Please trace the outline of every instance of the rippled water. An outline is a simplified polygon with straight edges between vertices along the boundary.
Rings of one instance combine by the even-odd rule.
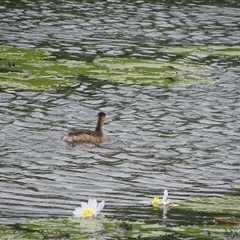
[[[1,171],[0,180],[1,191],[0,196],[1,222],[8,223],[18,221],[22,218],[45,216],[68,216],[72,214],[72,210],[89,197],[106,200],[107,204],[105,213],[116,218],[127,210],[130,217],[144,219],[149,216],[147,210],[138,205],[130,211],[128,206],[134,206],[140,201],[162,194],[164,187],[169,190],[171,199],[183,199],[193,196],[220,196],[232,193],[231,184],[240,181],[240,171],[239,156],[240,152],[239,137],[240,110],[239,99],[239,62],[237,58],[214,57],[205,59],[185,57],[184,61],[204,62],[216,68],[216,74],[221,80],[214,85],[161,87],[157,86],[128,85],[79,77],[79,84],[59,91],[47,92],[26,92],[7,90],[0,92],[0,140]],[[173,55],[162,55],[157,50],[164,45],[197,45],[214,44],[235,45],[239,44],[240,34],[240,12],[237,4],[227,7],[226,3],[209,6],[200,1],[184,5],[139,1],[131,3],[117,1],[95,2],[59,1],[13,2],[4,0],[0,8],[0,43],[26,47],[35,47],[49,50],[59,57],[82,59],[92,59],[98,55],[157,58],[168,60]],[[107,112],[107,120],[104,126],[105,140],[100,148],[93,145],[82,145],[72,148],[59,139],[64,133],[74,128],[95,128],[95,115],[99,111]]]

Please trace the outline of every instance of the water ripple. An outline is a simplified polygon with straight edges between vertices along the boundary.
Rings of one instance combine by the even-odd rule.
[[[210,86],[184,86],[168,87],[115,84],[108,82],[100,83],[93,79],[90,83],[86,80],[65,91],[57,92],[30,92],[0,91],[0,121],[1,125],[0,138],[1,174],[0,178],[1,192],[1,201],[0,206],[3,222],[19,221],[19,218],[39,216],[69,216],[74,208],[88,197],[96,197],[100,200],[105,198],[110,206],[105,211],[114,214],[113,206],[121,207],[161,194],[164,188],[168,188],[173,199],[182,199],[192,196],[220,196],[231,192],[231,182],[239,182],[239,124],[240,120],[239,95],[239,72],[238,61],[222,59],[207,59],[210,65],[228,70],[225,74],[221,74],[221,83]],[[69,57],[94,57],[98,54],[108,56],[124,56],[159,57],[156,50],[167,42],[171,44],[237,44],[239,37],[239,10],[235,8],[191,4],[180,7],[156,3],[140,2],[136,3],[100,2],[92,4],[88,2],[78,3],[74,1],[59,2],[58,7],[45,1],[31,2],[24,2],[25,8],[15,7],[13,12],[8,6],[8,1],[4,0],[0,15],[1,42],[24,47],[41,47]],[[106,111],[107,119],[104,127],[105,141],[99,148],[94,145],[80,145],[74,148],[59,140],[65,132],[75,128],[84,128],[95,129],[95,116],[98,111]],[[147,217],[139,209],[138,216]],[[186,61],[198,60],[186,57]]]

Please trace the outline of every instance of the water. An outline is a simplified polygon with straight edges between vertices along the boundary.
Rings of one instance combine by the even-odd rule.
[[[233,194],[232,183],[239,183],[240,163],[239,128],[240,118],[239,95],[239,75],[240,71],[237,58],[214,57],[205,59],[186,57],[182,61],[191,62],[204,62],[217,69],[215,74],[220,78],[219,83],[213,85],[161,87],[157,86],[128,85],[79,77],[79,83],[60,91],[44,92],[34,92],[7,90],[0,92],[0,146],[1,166],[0,184],[1,188],[0,199],[1,223],[13,223],[31,217],[71,216],[73,210],[90,197],[95,197],[99,200],[105,199],[106,205],[105,213],[110,217],[126,217],[134,219],[159,219],[162,213],[154,213],[137,203],[161,194],[166,187],[169,191],[171,199],[179,200],[197,196],[220,196]],[[163,55],[157,51],[160,47],[168,45],[199,45],[212,44],[235,45],[239,44],[240,30],[240,18],[239,3],[223,2],[207,6],[204,1],[196,1],[185,5],[180,3],[170,4],[164,2],[139,1],[132,3],[117,1],[94,2],[62,1],[45,1],[19,2],[2,0],[0,11],[0,43],[25,47],[34,47],[49,50],[59,58],[91,60],[98,56],[117,56],[170,59],[172,55]],[[104,128],[105,140],[100,148],[93,145],[83,145],[72,148],[60,140],[62,135],[73,128],[95,129],[95,115],[100,111],[106,112],[107,118]],[[167,215],[170,222],[180,221],[180,217],[171,210]]]

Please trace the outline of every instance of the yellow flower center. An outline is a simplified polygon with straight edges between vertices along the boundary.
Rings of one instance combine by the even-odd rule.
[[[152,201],[151,202],[151,203],[154,207],[155,204],[155,206],[159,204],[161,201],[162,200],[158,197],[154,197]]]
[[[83,217],[90,216],[88,215],[94,216],[94,212],[92,208],[90,207],[86,207],[83,211]]]

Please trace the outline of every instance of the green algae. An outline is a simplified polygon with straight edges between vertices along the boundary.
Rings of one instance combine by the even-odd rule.
[[[33,49],[28,49],[6,46],[0,46],[0,88],[11,88],[25,90],[50,90],[67,86],[72,85],[78,82],[78,77],[83,76],[96,79],[123,83],[155,85],[181,85],[204,84],[210,84],[215,83],[218,79],[208,78],[203,73],[213,70],[207,66],[198,64],[193,64],[181,62],[162,62],[155,60],[151,60],[131,58],[97,58],[92,62],[61,59],[54,59],[49,52]]]
[[[158,224],[147,224],[143,222],[125,222],[116,220],[98,219],[83,219],[63,218],[53,219],[49,218],[47,219],[35,219],[31,220],[11,226],[0,226],[0,230],[1,236],[3,236],[7,239],[42,239],[100,239],[129,238],[137,238],[162,236],[168,234],[165,227]]]
[[[235,57],[240,56],[240,47],[236,46],[227,46],[221,45],[223,46],[206,45],[208,46],[178,46],[164,47],[158,50],[159,52],[163,53],[167,53],[177,55],[184,55],[182,56],[189,55],[193,55],[202,57],[211,56],[222,56]]]
[[[239,209],[240,203],[240,197],[236,196],[230,196],[228,197],[216,197],[196,198],[190,198],[184,201],[179,202],[177,206],[173,207],[176,208],[183,209],[193,211],[205,212],[212,213],[221,213],[236,214],[240,215],[240,207]]]

